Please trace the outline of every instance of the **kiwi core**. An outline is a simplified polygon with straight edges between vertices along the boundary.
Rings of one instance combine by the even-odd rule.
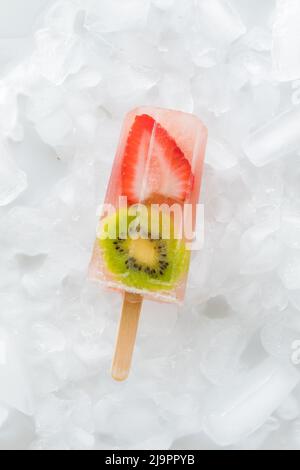
[[[130,256],[136,259],[139,263],[147,265],[151,267],[155,267],[157,263],[157,251],[154,244],[148,239],[144,239],[140,238],[136,240],[129,240],[129,252]]]

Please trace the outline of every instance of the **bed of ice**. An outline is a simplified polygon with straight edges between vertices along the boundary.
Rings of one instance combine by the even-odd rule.
[[[37,20],[30,36],[19,39],[0,37],[0,449],[300,449],[300,29],[300,1],[292,0],[62,0],[43,2],[48,7]],[[87,281],[86,274],[95,233],[97,205],[102,201],[124,113],[140,104],[159,105],[196,113],[208,126],[210,134],[202,195],[205,206],[205,246],[194,256],[185,306],[177,310],[172,306],[145,304],[130,381],[122,384],[112,382],[109,373],[121,299]],[[9,47],[15,47],[15,61],[8,60]]]

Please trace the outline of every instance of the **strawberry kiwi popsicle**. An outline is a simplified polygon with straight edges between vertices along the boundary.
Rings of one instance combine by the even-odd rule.
[[[190,214],[192,231],[195,227],[196,207],[199,197],[207,135],[207,130],[200,120],[193,115],[175,111],[149,107],[142,107],[134,110],[126,116],[107,191],[103,213],[101,217],[89,272],[90,279],[98,281],[109,288],[122,292],[124,299],[112,369],[113,378],[120,381],[126,379],[129,373],[143,298],[155,301],[179,303],[183,302],[189,266],[190,251],[184,225],[187,223],[186,213]]]

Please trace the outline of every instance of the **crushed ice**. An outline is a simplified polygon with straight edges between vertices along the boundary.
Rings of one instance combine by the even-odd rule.
[[[168,448],[186,445],[188,435],[195,448],[230,446],[235,449],[300,448],[299,376],[300,352],[300,132],[299,88],[300,73],[299,34],[300,9],[298,0],[238,1],[234,0],[60,0],[47,11],[35,36],[32,54],[0,76],[0,447],[41,449]],[[96,226],[96,208],[103,198],[124,112],[140,104],[165,106],[196,113],[207,123],[210,133],[202,196],[206,208],[205,247],[194,256],[185,306],[178,311],[169,306],[145,304],[131,380],[121,386],[110,381],[109,371],[120,304],[118,296],[103,292],[85,279]]]

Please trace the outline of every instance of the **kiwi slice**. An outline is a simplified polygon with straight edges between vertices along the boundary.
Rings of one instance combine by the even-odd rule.
[[[116,280],[130,287],[140,290],[149,290],[153,291],[164,290],[172,290],[183,276],[188,270],[190,254],[185,245],[185,241],[175,239],[171,229],[170,239],[162,239],[162,224],[159,228],[159,233],[155,234],[155,239],[151,239],[148,230],[148,223],[141,221],[139,229],[140,238],[131,238],[129,232],[125,233],[119,234],[119,228],[124,226],[124,218],[128,227],[134,218],[128,215],[127,210],[121,210],[104,220],[102,226],[106,233],[109,224],[115,225],[118,236],[114,238],[99,238],[99,242],[103,255],[104,262],[108,270],[115,275]]]

